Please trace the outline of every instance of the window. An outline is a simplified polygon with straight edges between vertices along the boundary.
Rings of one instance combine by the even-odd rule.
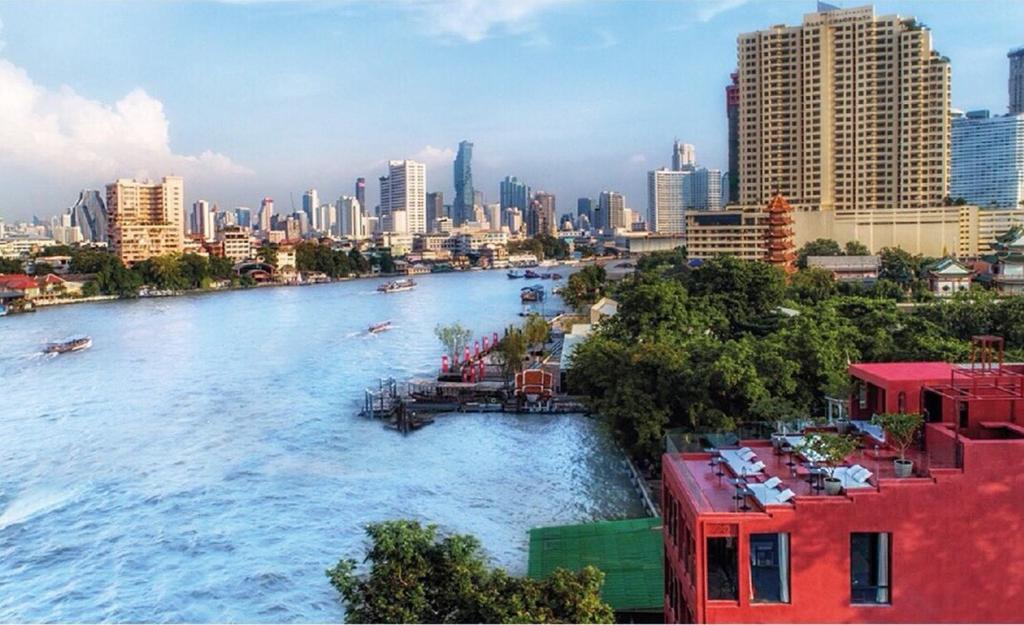
[[[776,534],[750,534],[750,558],[751,600],[756,603],[789,603],[789,535],[784,533]]]
[[[891,535],[887,533],[851,533],[850,567],[851,575],[851,604],[890,604]]]
[[[709,600],[738,600],[738,562],[737,539],[733,537],[712,537],[707,539],[707,596]]]

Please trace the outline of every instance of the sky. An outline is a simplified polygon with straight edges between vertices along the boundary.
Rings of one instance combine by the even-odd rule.
[[[427,187],[452,199],[452,163],[459,140],[474,141],[474,183],[489,201],[497,201],[499,180],[515,174],[534,189],[556,193],[558,213],[574,211],[577,198],[617,189],[633,209],[646,210],[646,171],[669,165],[673,139],[696,145],[698,164],[725,169],[728,143],[723,93],[735,64],[736,35],[782,23],[798,24],[815,3],[804,0],[381,0],[224,0],[42,1],[0,0],[0,218],[8,222],[59,213],[74,202],[81,188],[99,188],[118,177],[185,176],[186,203],[203,198],[225,207],[256,206],[266,195],[282,212],[313,186],[324,200],[353,194],[355,177],[367,177],[368,203],[372,209],[387,160],[410,158],[427,163]],[[914,16],[932,29],[935,49],[952,59],[954,108],[1006,111],[1008,49],[1024,44],[1024,2],[1013,0],[876,2],[876,13]]]

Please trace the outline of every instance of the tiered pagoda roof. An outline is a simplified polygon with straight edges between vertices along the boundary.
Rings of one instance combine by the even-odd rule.
[[[793,210],[791,206],[781,194],[776,194],[768,205],[768,231],[766,239],[766,261],[781,268],[785,273],[790,274],[795,273],[796,247],[792,228],[793,220],[791,214]]]

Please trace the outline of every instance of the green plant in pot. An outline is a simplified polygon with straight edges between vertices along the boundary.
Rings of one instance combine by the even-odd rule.
[[[912,476],[913,462],[906,459],[906,450],[913,444],[924,421],[923,416],[919,413],[884,413],[875,417],[871,420],[885,431],[886,443],[899,450],[899,458],[894,460],[895,473],[896,477],[904,478]]]
[[[817,432],[806,436],[798,451],[805,457],[824,465],[827,476],[824,481],[826,494],[837,495],[842,491],[842,481],[834,476],[835,469],[845,462],[846,458],[859,449],[859,442],[857,437],[826,432]]]

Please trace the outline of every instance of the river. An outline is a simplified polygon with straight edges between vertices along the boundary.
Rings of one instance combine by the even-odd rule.
[[[436,324],[460,321],[481,336],[519,322],[518,281],[493,271],[421,276],[416,291],[381,296],[374,291],[379,279],[305,287],[267,288],[180,297],[62,306],[0,320],[0,621],[339,622],[345,614],[323,571],[342,557],[362,558],[366,523],[402,517],[440,524],[444,530],[475,533],[493,563],[523,575],[526,565],[527,530],[535,526],[644,515],[613,446],[599,423],[582,416],[453,414],[405,437],[357,415],[363,389],[385,376],[429,375],[439,363],[440,347],[432,332]],[[54,357],[39,353],[44,342],[75,334],[89,334],[95,343],[88,351]],[[374,337],[364,332],[369,323],[391,319],[395,329]]]

